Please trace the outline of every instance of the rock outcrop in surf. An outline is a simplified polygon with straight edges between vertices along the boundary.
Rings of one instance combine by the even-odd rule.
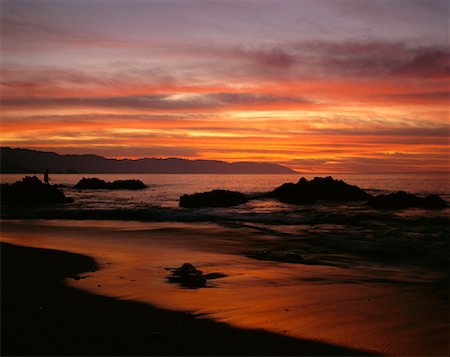
[[[1,205],[18,206],[30,206],[69,203],[74,201],[71,197],[66,197],[64,193],[54,185],[45,184],[35,176],[26,176],[20,181],[18,181],[13,184],[1,184]]]
[[[117,190],[121,189],[132,190],[139,190],[147,188],[147,187],[142,181],[133,179],[125,180],[118,180],[111,182],[107,182],[103,180],[96,178],[82,178],[73,188],[80,189],[98,189]]]
[[[212,191],[199,193],[189,194],[182,195],[179,200],[179,205],[182,207],[194,208],[209,207],[227,207],[242,204],[247,202],[247,197],[243,194],[239,192],[235,191],[223,190],[214,190]]]
[[[284,203],[301,204],[311,204],[320,200],[335,201],[364,201],[372,197],[372,196],[357,186],[348,184],[341,180],[336,180],[329,176],[324,178],[320,177],[316,177],[312,180],[309,181],[303,177],[295,184],[293,183],[285,183],[274,190],[268,195],[275,198]]]

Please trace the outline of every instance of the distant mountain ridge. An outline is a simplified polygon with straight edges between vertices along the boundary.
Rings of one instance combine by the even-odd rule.
[[[159,159],[155,158],[129,159],[111,159],[96,155],[62,155],[52,152],[47,152],[16,148],[0,147],[1,173],[41,173],[48,169],[53,173],[156,173],[160,174],[167,173],[220,174],[296,174],[294,170],[278,164],[250,162],[239,162],[231,163],[213,160],[191,160],[176,158]]]

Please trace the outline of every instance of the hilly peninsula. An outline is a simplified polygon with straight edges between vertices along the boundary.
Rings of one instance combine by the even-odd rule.
[[[17,148],[1,147],[1,173],[42,173],[47,169],[54,173],[142,173],[165,174],[296,174],[294,170],[281,165],[270,163],[246,162],[236,162],[232,163],[214,160],[191,160],[176,158],[163,158],[119,159],[107,158],[96,155],[63,155],[52,152],[48,152]]]

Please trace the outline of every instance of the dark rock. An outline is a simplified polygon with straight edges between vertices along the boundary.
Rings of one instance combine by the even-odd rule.
[[[247,202],[247,197],[243,194],[239,192],[226,190],[214,190],[209,192],[197,193],[189,195],[186,194],[181,196],[179,201],[179,205],[183,207],[197,208],[204,207],[227,207],[242,204]]]
[[[211,273],[204,275],[202,271],[195,268],[192,264],[188,263],[184,263],[181,267],[172,269],[172,274],[166,278],[170,281],[177,283],[185,287],[192,288],[199,288],[207,286],[207,280],[212,279],[216,279],[220,278],[225,277],[225,274],[219,273]]]
[[[167,278],[172,282],[176,282],[185,287],[192,288],[197,288],[206,287],[206,280],[202,275],[196,274],[188,274],[190,275],[180,276],[171,276]]]
[[[203,275],[204,278],[208,280],[210,280],[222,278],[228,276],[225,274],[217,272],[213,272],[215,273],[211,273]]]
[[[188,263],[184,263],[180,268],[176,268],[173,272],[179,275],[200,274],[204,273],[202,271],[195,268],[192,264]]]
[[[425,197],[422,202],[423,206],[421,207],[434,208],[446,208],[447,206],[444,200],[439,196],[435,194],[432,194]]]
[[[188,263],[184,263],[181,267],[174,269],[171,275],[166,278],[170,281],[178,283],[183,286],[191,288],[195,288],[206,287],[206,280],[203,276],[202,271],[196,269],[192,264]]]
[[[284,184],[272,191],[269,195],[276,198],[282,202],[297,204],[311,204],[317,202],[318,200],[339,201],[355,201],[366,200],[373,196],[354,185],[350,185],[341,180],[336,180],[329,176],[324,178],[316,177],[313,180],[309,181],[302,177],[297,184],[289,183]]]
[[[148,188],[142,181],[138,180],[118,180],[111,182],[107,182],[103,180],[96,178],[82,178],[73,188],[80,189],[102,189],[115,190],[119,189],[138,190]]]
[[[83,177],[74,187],[74,188],[79,189],[105,189],[109,188],[108,183],[103,180],[96,178],[85,178]]]
[[[446,204],[444,200],[437,195],[430,195],[426,197],[419,197],[409,193],[402,191],[385,195],[383,194],[370,198],[367,203],[370,207],[386,209],[391,209],[420,208],[445,208]]]
[[[26,176],[22,180],[10,185],[5,183],[1,185],[1,205],[20,206],[27,206],[66,203],[73,202],[73,199],[65,196],[63,192],[53,185],[44,184],[35,176],[32,177]]]
[[[267,260],[283,262],[290,263],[306,263],[302,256],[296,253],[292,252],[279,252],[273,251],[263,250],[253,253],[246,254],[248,257],[261,260]]]
[[[112,182],[111,185],[111,189],[120,189],[137,190],[141,190],[147,188],[147,187],[142,181],[134,179],[131,179],[127,180],[117,180]]]

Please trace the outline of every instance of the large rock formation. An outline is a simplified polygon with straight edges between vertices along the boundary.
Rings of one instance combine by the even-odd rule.
[[[42,205],[50,204],[67,203],[73,202],[73,199],[66,197],[62,191],[55,186],[42,183],[36,176],[31,177],[27,176],[22,179],[23,180],[10,185],[5,183],[1,185],[1,205],[19,206]]]
[[[142,181],[138,180],[118,180],[111,182],[107,182],[103,180],[96,178],[82,178],[73,188],[80,189],[102,189],[115,190],[122,189],[135,190],[139,190],[147,188],[147,187]]]
[[[179,201],[179,205],[183,207],[197,208],[206,207],[227,207],[242,204],[247,202],[247,197],[243,194],[239,192],[226,190],[214,190],[209,192],[197,193],[189,195],[186,194],[181,196]]]
[[[341,201],[355,201],[366,200],[373,197],[355,185],[350,185],[341,180],[336,180],[329,176],[324,178],[316,177],[313,180],[309,181],[302,177],[296,184],[290,183],[286,183],[272,191],[269,195],[276,198],[282,202],[297,204],[309,204],[317,202],[318,200]]]
[[[412,194],[407,193],[403,191],[398,192],[385,195],[381,194],[368,200],[367,204],[372,207],[376,208],[391,209],[397,209],[414,208],[412,207],[421,208],[445,208],[446,204],[444,200],[437,195],[430,195],[426,197],[418,197]]]

